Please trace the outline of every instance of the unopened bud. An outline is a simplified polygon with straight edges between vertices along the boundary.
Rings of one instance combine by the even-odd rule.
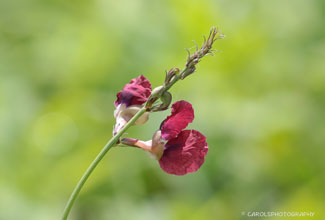
[[[172,96],[171,93],[170,93],[166,91],[167,92],[164,92],[162,96],[161,95],[160,100],[163,102],[159,105],[155,106],[152,107],[151,111],[154,112],[166,110],[169,106],[172,100]]]
[[[182,80],[186,77],[195,72],[196,68],[194,64],[193,67],[192,65],[189,69],[188,67],[188,70],[182,73],[181,78]]]
[[[165,85],[168,85],[172,80],[179,72],[180,70],[177,68],[173,68],[167,72],[166,75],[165,81]]]
[[[160,87],[156,87],[152,92],[149,98],[148,99],[146,106],[146,108],[150,109],[150,108],[161,95],[162,91],[163,93],[164,87],[165,86],[158,86]]]

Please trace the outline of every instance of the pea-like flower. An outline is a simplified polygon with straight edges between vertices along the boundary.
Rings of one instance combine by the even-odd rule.
[[[121,130],[128,121],[139,111],[142,106],[147,100],[150,95],[152,90],[150,82],[142,75],[136,78],[131,80],[130,83],[126,84],[121,91],[116,94],[117,98],[114,103],[116,108],[114,112],[114,116],[116,119],[116,123],[113,130],[114,135]],[[143,124],[148,120],[149,114],[147,112],[141,116],[134,124]]]
[[[127,145],[139,147],[148,152],[158,160],[161,168],[167,173],[177,175],[183,175],[197,171],[201,167],[204,162],[204,158],[208,151],[208,147],[205,136],[196,130],[183,130],[194,120],[194,111],[191,104],[185,101],[177,101],[171,106],[172,110],[171,115],[166,118],[161,124],[160,129],[154,133],[152,140],[146,141],[142,141],[137,139],[127,138],[123,138],[121,142]]]

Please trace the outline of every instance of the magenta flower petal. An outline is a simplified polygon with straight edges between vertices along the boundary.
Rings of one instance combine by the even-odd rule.
[[[206,141],[206,137],[198,131],[194,130],[184,130],[176,138],[169,140],[165,146],[165,149],[163,155],[159,161],[160,167],[166,172],[170,174],[179,175],[183,175],[197,171],[201,166],[204,162],[204,158],[208,151],[208,146]]]
[[[127,107],[131,105],[141,105],[146,102],[151,93],[152,90],[150,82],[142,75],[140,75],[140,76],[136,78],[131,80],[130,83],[125,85],[123,89],[117,94],[117,98],[114,104],[115,104],[116,108],[119,104],[125,104],[126,106]]]
[[[173,104],[171,108],[172,108],[172,110],[171,115],[166,118],[162,123],[160,127],[160,129],[162,132],[162,138],[165,140],[170,140],[176,137],[182,130],[186,128],[188,124],[192,122],[194,118],[194,111],[191,104],[185,101],[178,101]]]

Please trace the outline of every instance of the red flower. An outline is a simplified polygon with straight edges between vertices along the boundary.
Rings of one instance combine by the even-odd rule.
[[[194,130],[184,130],[188,124],[192,122],[194,118],[194,111],[191,104],[185,101],[177,101],[172,106],[172,111],[171,115],[164,120],[161,125],[161,138],[168,141],[165,145],[163,154],[159,161],[160,167],[166,172],[170,174],[180,175],[184,175],[188,173],[194,172],[200,168],[204,161],[204,158],[208,151],[208,146],[206,141],[206,137],[198,131]]]
[[[141,105],[146,102],[151,93],[152,88],[150,82],[142,75],[138,76],[140,77],[131,80],[129,84],[126,84],[122,90],[117,94],[117,98],[114,104],[115,104],[116,107],[121,104],[125,104],[126,106],[127,107],[133,105]]]
[[[116,119],[116,123],[113,130],[113,135],[117,134],[125,125],[140,109],[142,104],[146,102],[148,98],[151,94],[151,85],[149,81],[142,75],[136,78],[131,80],[130,83],[125,85],[123,89],[116,94],[117,98],[114,103],[116,108],[114,112],[114,116]],[[146,112],[134,123],[137,124],[144,124],[148,119],[150,113]]]
[[[204,162],[204,158],[208,151],[208,146],[206,141],[206,137],[198,131],[194,130],[183,130],[176,138],[172,139],[165,144],[165,149],[162,156],[159,161],[160,167],[166,172],[170,174],[183,175],[197,171],[201,166]]]
[[[126,138],[122,139],[122,143],[128,145],[135,146],[149,152],[154,158],[159,160],[160,167],[167,173],[177,175],[184,175],[198,170],[204,162],[204,158],[208,151],[208,145],[206,141],[206,137],[198,131],[194,130],[184,130],[188,124],[192,122],[194,118],[194,111],[191,104],[185,101],[178,101],[173,104],[171,115],[166,118],[162,123],[159,130],[154,133],[152,140],[148,141],[143,141],[136,139]],[[167,143],[164,143],[163,140],[167,140]]]

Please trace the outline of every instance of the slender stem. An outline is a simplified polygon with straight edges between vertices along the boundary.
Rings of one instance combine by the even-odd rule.
[[[86,171],[83,175],[74,189],[66,205],[63,215],[62,220],[67,220],[72,207],[77,197],[85,183],[93,171],[109,150],[110,148],[116,144],[119,139],[131,125],[133,125],[138,118],[146,112],[146,110],[144,107],[139,110],[123,128],[116,135],[111,138],[103,148],[90,165]]]

